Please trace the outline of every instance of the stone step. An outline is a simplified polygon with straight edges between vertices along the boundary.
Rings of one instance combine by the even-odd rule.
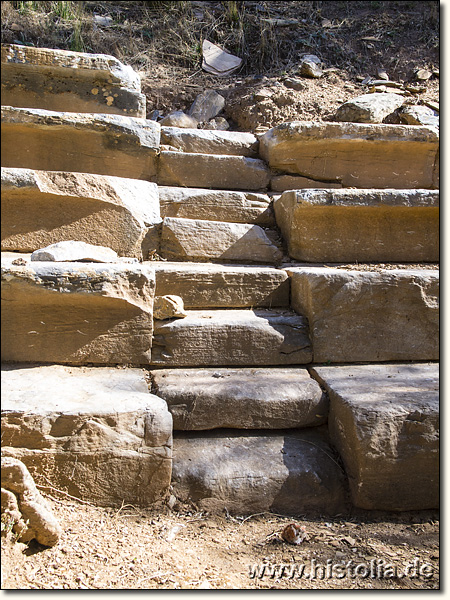
[[[306,320],[292,311],[279,309],[231,310],[189,311],[184,319],[155,320],[151,364],[157,366],[173,367],[188,366],[269,366],[311,363],[311,348]]]
[[[195,153],[221,155],[230,155],[245,156],[257,159],[259,142],[255,135],[251,133],[196,129],[161,126],[161,144],[169,146],[175,150],[187,153]]]
[[[328,411],[328,401],[317,382],[311,378],[305,366],[284,368],[254,368],[158,369],[150,372],[153,383],[152,392],[165,400],[173,417],[174,430],[208,430],[220,428],[251,429],[278,429],[308,427],[320,425],[326,422]]]
[[[160,186],[159,191],[161,215],[167,217],[184,218],[237,223],[249,223],[267,227],[275,227],[275,221],[271,204],[271,200],[268,195],[249,192],[201,189],[203,188],[188,188],[165,186]]]
[[[231,513],[244,515],[268,511],[294,516],[305,515],[335,515],[345,511],[346,477],[336,461],[336,456],[329,444],[326,433],[320,428],[279,432],[256,431],[252,432],[238,432],[231,430],[223,430],[208,432],[178,433],[174,434],[172,485],[176,497],[195,502],[200,510],[223,512],[225,508]]]
[[[2,365],[2,454],[22,460],[39,483],[67,491],[71,495],[102,506],[121,506],[123,502],[138,506],[148,506],[165,495],[170,485],[172,462],[172,419],[164,400],[150,394],[141,369],[70,367],[58,365],[15,365]]]
[[[31,47],[13,44],[2,45],[1,54],[1,87],[2,105],[6,105],[18,107],[82,113],[111,113],[146,118],[146,97],[141,92],[141,83],[139,75],[131,67],[123,65],[119,60],[110,55],[81,53],[61,50]]]
[[[151,262],[152,266],[155,270],[156,285],[155,296],[173,295],[180,296],[183,300],[185,308],[191,309],[273,307],[289,307],[290,281],[285,271],[267,266],[210,264],[205,263]]]
[[[24,108],[2,107],[1,152],[2,166],[50,171],[61,171],[102,174],[135,179],[155,180],[157,167],[157,155],[160,143],[160,125],[154,121],[118,115],[68,113]]]
[[[176,261],[199,261],[203,262],[212,261],[251,263],[276,264],[282,260],[283,254],[274,242],[274,236],[267,232],[258,225],[165,217],[162,226],[160,255],[167,260]]]
[[[421,126],[350,123],[319,123],[298,121],[279,125],[271,129],[260,138],[260,154],[268,163],[271,168],[286,173],[299,175],[319,181],[341,183],[344,187],[373,188],[421,189],[438,188],[439,150],[439,135],[434,129]]]
[[[1,171],[1,188],[2,210],[1,240],[2,250],[28,252],[62,241],[75,240],[111,248],[121,256],[141,258],[144,240],[150,228],[161,222],[157,185],[146,181],[99,175],[54,171],[37,171],[28,169],[3,167]]]
[[[348,189],[334,190],[312,189],[285,192],[273,202],[277,222],[287,243],[290,256],[301,261],[320,262],[368,262],[372,261],[387,262],[434,262],[439,260],[439,192],[430,190],[368,190]]]
[[[328,392],[330,399],[329,427],[332,441],[342,457],[349,478],[351,495],[354,505],[363,509],[398,511],[430,509],[439,507],[439,364],[394,364],[389,365],[362,365],[313,367],[312,373]]]
[[[141,365],[150,362],[153,325],[154,270],[147,264],[43,262],[27,262],[12,253],[2,256],[2,342],[1,346],[2,360],[6,361],[104,365],[119,364]]]
[[[226,190],[246,190],[265,191],[269,185],[270,177],[270,172],[263,160],[243,156],[191,153],[168,151],[161,151],[159,158],[157,184],[167,186],[176,186],[200,188],[212,188]]]
[[[286,267],[291,279],[291,305],[298,313],[308,318],[313,350],[313,362],[318,363],[384,362],[389,361],[433,361],[439,359],[439,271],[428,269],[384,269],[380,267],[373,271],[364,271],[350,268],[302,267]]]

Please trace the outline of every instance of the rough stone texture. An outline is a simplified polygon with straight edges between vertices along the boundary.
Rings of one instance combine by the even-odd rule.
[[[175,127],[162,127],[161,132],[161,143],[171,146],[182,152],[221,155],[232,155],[252,157],[255,158],[258,154],[258,140],[252,133],[240,132],[234,132],[198,129],[179,129]]]
[[[170,367],[175,366],[253,366],[304,364],[311,362],[312,355],[307,323],[304,318],[290,311],[257,309],[259,310],[231,310],[189,311],[185,319],[165,321],[155,321],[151,364]]]
[[[154,290],[154,270],[148,265],[132,264],[70,263],[30,262],[24,265],[14,265],[11,254],[2,258],[2,359],[6,361],[34,361],[79,364],[145,364],[150,360],[153,317],[152,313]]]
[[[196,128],[198,124],[197,120],[181,111],[173,111],[168,115],[161,120],[160,123],[163,126],[171,126],[179,128]]]
[[[168,186],[198,187],[234,190],[266,190],[270,179],[269,171],[264,161],[242,156],[233,156],[163,151],[159,157],[158,184]]]
[[[117,253],[109,248],[101,246],[97,246],[77,241],[63,241],[35,251],[31,254],[30,261],[51,262],[95,262],[106,263],[115,262],[118,258]]]
[[[2,105],[79,113],[111,113],[146,118],[146,102],[145,95],[141,93],[141,84],[139,75],[129,66],[124,65],[114,57],[109,55],[81,53],[61,50],[14,45],[2,45],[1,54],[1,85]]]
[[[2,168],[2,217],[1,234],[3,250],[30,252],[48,245],[65,240],[75,240],[110,248],[122,256],[141,257],[143,241],[150,226],[161,222],[157,185],[146,181],[82,173],[35,171],[28,169]]]
[[[335,460],[335,456],[328,443],[325,432],[318,429],[271,433],[261,431],[240,433],[230,430],[184,434],[176,434],[174,439],[173,478],[172,483],[175,495],[180,498],[193,500],[201,509],[209,510],[214,509],[240,514],[251,514],[266,511],[298,516],[302,514],[336,514],[345,510],[345,477]]]
[[[136,179],[155,180],[156,170],[156,158],[159,147],[160,135],[160,125],[154,121],[116,115],[103,115],[79,114],[22,108],[2,107],[1,154],[2,166],[50,171],[62,171],[108,175]]]
[[[315,55],[307,54],[302,57],[300,61],[299,69],[299,73],[304,76],[314,78],[320,78],[323,73],[322,66],[322,62],[319,57]]]
[[[439,113],[426,106],[416,105],[411,106],[405,106],[399,113],[399,115],[401,122],[411,125],[422,125],[430,127],[435,127],[439,129]]]
[[[155,319],[160,319],[160,320],[172,318],[183,318],[187,316],[187,314],[184,309],[183,299],[180,296],[174,295],[155,296],[153,313]]]
[[[171,475],[172,420],[165,401],[149,393],[143,373],[140,369],[124,369],[48,366],[16,365],[3,369],[2,436],[4,453],[24,461],[35,478],[44,475],[54,486],[82,499],[104,506],[120,506],[122,502],[140,506],[148,506],[168,491]]]
[[[336,111],[333,118],[337,121],[360,123],[382,123],[384,119],[402,106],[404,102],[403,96],[393,93],[369,93],[349,100],[340,106]]]
[[[342,184],[318,181],[304,177],[292,175],[279,175],[272,177],[270,183],[270,190],[277,192],[282,192],[288,190],[296,190],[304,188],[337,189],[342,188]]]
[[[372,261],[387,262],[437,262],[439,258],[439,192],[430,190],[360,190],[356,189],[328,190],[315,189],[310,190],[287,191],[274,201],[275,216],[284,238],[287,242],[289,255],[297,260],[313,262],[368,262]]]
[[[439,508],[439,364],[396,364],[337,367],[314,367],[313,372],[320,382],[328,391],[330,398],[329,424],[332,440],[343,459],[349,480],[352,500],[357,507],[373,510],[390,510],[401,511]]]
[[[274,127],[260,138],[260,153],[273,169],[304,176],[315,180],[339,183],[346,187],[371,188],[393,188],[400,189],[437,187],[433,175],[439,144],[439,137],[435,130],[426,127],[380,124],[290,122]]]
[[[326,422],[328,411],[328,401],[316,381],[312,379],[304,366],[287,368],[195,369],[162,369],[151,372],[154,393],[166,400],[174,421],[174,430],[206,430],[220,428],[255,429],[277,429],[316,426]]]
[[[270,199],[267,195],[248,192],[213,190],[197,188],[185,188],[165,186],[159,187],[160,208],[162,217],[173,217],[237,223],[250,223],[273,228],[275,222],[272,208],[270,204]]]
[[[225,105],[225,98],[213,90],[206,90],[197,96],[189,111],[189,115],[194,118],[199,122],[203,122],[208,121],[219,114]]]
[[[46,546],[53,546],[57,544],[62,534],[62,530],[49,505],[38,490],[26,466],[19,460],[2,455],[1,462],[1,475],[2,517],[14,523],[12,530],[18,537],[19,541],[26,543],[34,539],[39,543]]]
[[[156,282],[156,295],[176,294],[182,297],[186,308],[239,308],[262,307],[289,307],[290,281],[285,271],[263,266],[242,266],[194,263],[184,263],[154,262]]]
[[[275,264],[282,260],[282,253],[267,235],[263,229],[257,225],[200,220],[182,219],[166,217],[163,221],[161,240],[161,256],[169,260],[202,261],[214,260],[219,261],[231,261]]]
[[[298,267],[287,270],[292,275],[291,283],[292,305],[295,310],[308,318],[313,349],[314,362],[366,362],[411,360],[416,361],[438,360],[439,352],[439,272],[431,270],[405,270],[353,271],[320,267]]]

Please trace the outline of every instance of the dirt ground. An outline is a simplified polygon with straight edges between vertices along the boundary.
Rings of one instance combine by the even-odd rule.
[[[395,589],[432,590],[439,589],[439,540],[438,517],[437,512],[360,514],[332,519],[322,518],[314,520],[299,518],[295,521],[306,527],[307,537],[300,545],[287,544],[279,534],[294,519],[269,513],[240,517],[223,513],[214,515],[196,511],[195,507],[175,505],[172,510],[166,505],[155,510],[141,510],[128,505],[118,509],[98,508],[69,499],[58,499],[54,496],[47,498],[64,531],[61,541],[53,548],[46,548],[34,542],[27,545],[2,537],[3,589],[27,590],[31,589],[52,590],[219,589],[251,590],[266,589]]]

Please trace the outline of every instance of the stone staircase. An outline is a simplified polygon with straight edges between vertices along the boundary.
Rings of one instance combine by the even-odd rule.
[[[7,68],[2,82],[8,106],[2,106],[2,375],[5,385],[2,419],[3,453],[22,459],[34,474],[82,498],[104,505],[132,504],[146,506],[171,493],[206,510],[225,509],[243,514],[268,510],[286,514],[338,514],[356,508],[399,511],[437,508],[439,500],[438,313],[438,176],[439,136],[433,128],[342,123],[287,123],[270,130],[258,140],[253,134],[166,127],[142,118],[140,90],[129,71],[111,58],[9,46],[1,53]],[[111,248],[119,255],[113,263],[36,261],[31,253],[52,243],[72,240]],[[185,308],[174,317],[156,318],[155,298],[181,296]],[[34,74],[25,94],[16,84],[25,70]],[[114,104],[120,94],[133,80],[129,103]],[[105,79],[106,64],[115,71],[101,96],[99,80]],[[55,55],[53,72],[49,52]]]

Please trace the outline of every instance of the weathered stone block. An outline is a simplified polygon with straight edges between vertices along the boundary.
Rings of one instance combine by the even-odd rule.
[[[416,361],[437,360],[439,355],[439,271],[418,269],[367,271],[353,271],[320,267],[300,267],[287,269],[291,277],[292,308],[308,318],[312,341],[314,362],[366,362],[411,360]]]
[[[316,189],[285,192],[273,202],[277,223],[288,243],[289,255],[297,260],[315,262],[373,262],[435,262],[439,260],[439,192],[430,190],[361,190],[353,189],[331,190]]]
[[[161,213],[162,217],[170,217],[241,223],[257,224],[262,226],[273,227],[275,223],[270,199],[267,195],[248,192],[213,190],[197,188],[185,188],[165,186],[159,186],[159,192]]]
[[[161,127],[161,143],[171,146],[185,153],[195,153],[219,155],[233,155],[257,158],[258,154],[258,139],[251,133],[196,129],[169,127]]]
[[[264,161],[243,156],[230,156],[211,154],[189,153],[170,151],[162,151],[159,156],[159,163],[157,183],[160,185],[223,189],[228,190],[265,190],[268,186],[270,178],[269,171]]]
[[[167,217],[163,221],[161,237],[161,256],[169,260],[188,261],[229,261],[272,264],[280,262],[283,255],[279,248],[275,245],[262,228],[257,225],[200,220],[182,219]]]
[[[30,262],[24,265],[14,265],[11,254],[2,259],[2,359],[6,361],[32,361],[81,364],[146,364],[150,359],[153,324],[154,271],[149,265],[125,264]]]
[[[2,405],[2,427],[3,453],[23,461],[37,481],[65,490],[72,495],[102,506],[120,506],[122,502],[140,506],[147,506],[159,499],[168,491],[171,476],[172,420],[165,401],[149,393],[142,371],[138,369],[78,368],[58,365],[48,366],[14,365],[2,369],[3,398]]]
[[[306,368],[298,367],[287,368],[195,369],[159,369],[151,372],[154,393],[166,400],[170,411],[173,416],[175,430],[207,430],[219,428],[258,429],[278,429],[316,426],[326,422],[328,411],[328,401],[316,381],[311,378]]]
[[[401,95],[394,93],[369,93],[351,99],[347,101],[338,108],[335,113],[333,119],[337,121],[359,123],[382,123],[384,119],[393,113],[402,106],[405,100]]]
[[[343,459],[349,480],[353,503],[362,509],[403,511],[439,508],[439,364],[395,364],[391,365],[361,365],[326,367],[314,367],[312,373],[328,391],[330,398],[329,426],[332,440]]]
[[[269,433],[264,431],[239,433],[229,430],[174,435],[172,486],[177,497],[195,502],[201,509],[222,511],[226,508],[230,513],[245,514],[268,511],[289,515],[337,514],[345,510],[345,477],[335,459],[324,432],[320,428],[312,430],[300,430],[278,433]]]
[[[50,171],[62,171],[108,175],[136,179],[155,180],[156,170],[156,161],[160,137],[160,125],[153,121],[116,115],[94,114],[80,114],[21,108],[2,107],[1,154],[2,166]]]
[[[289,190],[297,190],[305,188],[336,189],[342,188],[342,183],[334,183],[319,181],[297,175],[276,175],[271,178],[270,185],[270,189],[275,192],[283,192]]]
[[[433,176],[439,145],[439,137],[436,131],[427,127],[383,124],[290,122],[279,125],[270,130],[260,138],[260,154],[269,164],[271,168],[321,181],[340,183],[345,187],[406,189],[411,188],[431,188],[436,186]]]
[[[82,173],[37,171],[28,169],[2,168],[1,174],[2,214],[1,237],[3,250],[31,252],[48,245],[67,240],[76,240],[95,245],[109,247],[120,255],[140,258],[142,254],[142,244],[149,227],[161,221],[157,185],[146,181]]]
[[[1,83],[2,105],[79,113],[110,113],[146,118],[146,102],[145,95],[141,93],[141,84],[139,75],[130,67],[124,65],[114,57],[109,55],[81,53],[62,50],[38,48],[12,44],[1,46]]]
[[[307,364],[311,361],[311,348],[306,320],[290,311],[258,309],[260,310],[234,310],[188,311],[187,318],[155,322],[151,364],[163,366],[212,366],[216,365],[231,366]]]
[[[174,294],[182,297],[186,308],[220,308],[285,307],[289,306],[290,281],[286,271],[271,267],[261,266],[224,265],[201,263],[184,263],[154,262],[156,282],[156,296]]]

